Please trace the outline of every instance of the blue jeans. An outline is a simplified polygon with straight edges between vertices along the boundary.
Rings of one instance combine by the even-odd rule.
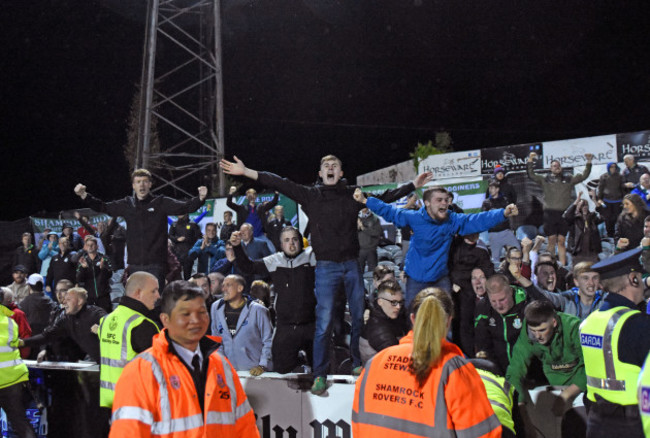
[[[332,335],[332,313],[337,290],[341,283],[344,285],[350,312],[352,324],[350,347],[353,367],[361,366],[361,360],[359,350],[359,339],[363,322],[364,300],[364,291],[361,272],[357,260],[351,260],[344,262],[322,261],[317,262],[315,273],[315,294],[317,299],[313,359],[314,365],[313,374],[317,377],[323,377],[328,374],[329,364],[329,348]]]
[[[421,282],[417,281],[410,277],[407,277],[406,286],[406,292],[405,296],[406,304],[406,309],[410,311],[410,307],[411,303],[417,294],[422,290],[429,287],[436,287],[440,288],[444,290],[448,293],[451,293],[451,282],[448,276],[445,276],[433,282]]]

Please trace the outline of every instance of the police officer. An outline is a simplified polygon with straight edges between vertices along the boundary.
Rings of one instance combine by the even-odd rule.
[[[638,397],[639,409],[643,426],[643,430],[646,437],[650,437],[650,353],[645,362],[639,378],[638,387]]]
[[[139,353],[152,346],[152,337],[159,332],[158,326],[150,319],[145,316],[153,309],[156,302],[160,297],[157,278],[151,274],[143,271],[133,273],[127,280],[125,295],[120,299],[120,303],[114,311],[102,318],[99,328],[101,362],[100,375],[100,407],[112,408],[115,385],[126,363]]]
[[[581,344],[584,356],[587,379],[587,394],[585,401],[588,412],[587,437],[610,437],[615,435],[629,437],[644,437],[638,407],[637,382],[641,368],[650,348],[650,317],[638,310],[638,305],[643,302],[644,288],[642,278],[643,269],[639,262],[641,247],[615,255],[594,265],[592,269],[600,274],[603,289],[609,293],[600,309],[594,312],[585,319],[580,328]]]

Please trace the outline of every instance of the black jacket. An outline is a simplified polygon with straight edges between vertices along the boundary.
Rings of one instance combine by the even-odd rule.
[[[408,321],[406,316],[406,312],[402,311],[396,319],[390,319],[376,303],[371,306],[369,319],[362,329],[361,337],[367,339],[370,346],[378,352],[386,348],[399,343],[399,339],[408,333],[409,329]]]
[[[505,208],[510,203],[505,196],[501,195],[496,198],[489,198],[485,200],[482,205],[482,211],[489,211],[494,209],[498,209]],[[493,227],[488,230],[490,232],[497,232],[506,230],[510,228],[510,222],[507,218],[499,224]]]
[[[84,305],[79,312],[73,315],[66,314],[56,320],[53,324],[49,326],[39,335],[24,340],[26,346],[35,346],[45,343],[49,343],[57,339],[68,337],[74,340],[93,361],[100,363],[100,358],[99,339],[97,335],[91,332],[91,327],[96,324],[99,324],[100,318],[107,314],[105,310],[99,307],[90,305]]]
[[[197,224],[192,221],[188,218],[180,219],[173,223],[169,230],[169,237],[174,245],[174,252],[179,258],[183,258],[187,256],[189,251],[197,240],[201,239],[202,235],[201,231]],[[177,238],[184,237],[184,240],[180,241]]]
[[[292,226],[291,222],[284,218],[282,220],[274,219],[264,224],[264,226],[267,236],[271,241],[275,247],[277,251],[281,251],[280,240],[280,235],[283,229],[288,226]]]
[[[69,250],[63,254],[59,253],[51,259],[50,264],[48,268],[46,277],[48,285],[54,290],[57,282],[63,279],[66,279],[76,284],[76,259],[75,254]]]
[[[22,245],[16,249],[14,255],[12,264],[12,268],[17,265],[22,265],[27,269],[26,274],[29,275],[33,273],[38,273],[40,268],[40,260],[38,257],[38,249],[31,243],[29,247],[26,251]]]
[[[501,180],[497,180],[493,175],[488,182],[488,189],[486,189],[485,198],[489,198],[489,183],[493,181],[499,182],[499,193],[507,199],[509,205],[511,203],[517,204],[517,193],[514,188],[507,180],[507,176]]]
[[[287,257],[282,251],[263,258],[261,261],[251,261],[240,245],[233,247],[235,254],[235,264],[242,272],[248,275],[254,275],[271,276],[276,296],[275,306],[276,314],[276,325],[294,325],[311,323],[315,321],[315,314],[316,300],[314,292],[315,276],[315,258],[310,247],[303,251],[294,258]]]
[[[80,262],[77,267],[76,278],[76,283],[81,287],[85,288],[88,293],[88,305],[95,305],[101,297],[110,295],[111,290],[110,281],[112,274],[110,260],[101,253],[97,253],[95,259],[91,261],[87,253],[83,255],[88,265],[85,269]]]
[[[198,197],[185,201],[181,201],[158,195],[150,195],[142,201],[133,196],[129,196],[122,199],[106,203],[94,197],[88,193],[85,199],[86,204],[95,211],[104,212],[114,217],[123,216],[127,224],[127,236],[128,263],[135,265],[155,265],[166,266],[167,260],[167,229],[168,225],[167,216],[172,215],[179,215],[194,212],[204,204]]]
[[[309,219],[312,243],[317,259],[326,261],[341,262],[357,259],[359,254],[359,244],[357,232],[357,222],[358,212],[364,206],[353,199],[354,186],[347,186],[345,180],[341,179],[335,186],[328,186],[320,184],[311,187],[298,184],[269,172],[258,172],[258,180],[260,184],[273,189],[279,191],[300,204]],[[392,202],[406,195],[415,189],[413,184],[409,183],[395,189],[389,190],[377,197],[385,202]]]
[[[458,285],[462,288],[467,288],[471,289],[471,273],[473,269],[478,268],[482,269],[487,278],[494,273],[494,266],[491,260],[488,249],[477,244],[467,244],[462,237],[458,237],[454,242],[451,249],[449,272],[452,283]]]
[[[19,307],[26,315],[29,324],[32,330],[32,335],[40,334],[53,320],[53,313],[57,307],[55,303],[47,296],[42,292],[35,293],[31,292],[28,296],[21,301]]]
[[[603,221],[599,214],[594,212],[589,212],[586,219],[581,215],[576,215],[576,204],[574,203],[567,208],[568,209],[564,212],[563,217],[569,226],[569,232],[567,248],[573,256],[582,254],[582,242],[586,232],[589,237],[589,252],[593,254],[599,254],[602,250],[601,237],[597,226]]]
[[[626,238],[629,240],[628,249],[632,249],[638,247],[644,236],[643,230],[644,226],[644,218],[641,214],[638,219],[635,219],[629,214],[622,212],[618,217],[615,227],[615,243],[621,238]]]

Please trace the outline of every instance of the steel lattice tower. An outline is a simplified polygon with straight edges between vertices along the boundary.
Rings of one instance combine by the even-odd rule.
[[[144,48],[138,121],[138,137],[135,161],[135,168],[142,167],[151,170],[156,182],[153,190],[179,193],[188,196],[196,196],[196,186],[206,185],[216,194],[225,195],[224,176],[218,167],[218,162],[224,155],[222,102],[221,33],[220,0],[149,0]]]

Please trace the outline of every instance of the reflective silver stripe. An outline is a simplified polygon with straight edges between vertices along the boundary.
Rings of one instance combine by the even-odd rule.
[[[509,408],[501,403],[497,401],[492,399],[488,399],[491,405],[499,407],[506,411],[509,414],[511,414],[511,412]]]
[[[10,346],[6,347],[2,346],[4,347],[0,347],[0,353],[7,353],[12,352],[16,349],[15,348]]]
[[[480,376],[482,380],[487,381],[493,384],[498,388],[502,390],[505,395],[509,398],[509,393],[505,388],[500,385],[500,383],[490,377],[483,374],[479,373],[479,377]],[[507,383],[507,381],[504,382]]]
[[[116,384],[114,383],[102,380],[100,382],[100,387],[106,389],[108,389],[114,392]]]
[[[386,415],[366,412],[364,395],[369,372],[364,373],[360,387],[360,396],[358,400],[359,412],[352,411],[352,418],[353,422],[368,424],[420,436],[440,438],[457,436],[453,430],[447,429],[447,408],[444,397],[444,390],[448,379],[452,372],[467,364],[465,360],[458,355],[448,360],[443,367],[438,387],[434,423],[433,427],[428,425]],[[501,425],[494,414],[480,423],[462,431],[464,437],[471,437],[473,433],[485,430],[489,431]],[[373,358],[365,364],[366,370],[370,370]],[[488,432],[481,432],[477,437]],[[492,426],[495,420],[497,425]]]
[[[587,376],[587,385],[595,388],[600,389],[615,391],[625,391],[626,387],[626,382],[623,380],[603,379]]]
[[[203,414],[196,414],[191,416],[174,419],[168,421],[154,422],[151,428],[152,435],[170,434],[176,432],[181,432],[202,427],[203,425]]]
[[[15,366],[23,364],[22,360],[18,359],[13,360],[1,362],[0,363],[0,368],[6,368]]]
[[[109,366],[119,368],[124,368],[128,362],[129,361],[123,360],[118,360],[101,357],[100,362],[101,366]]]
[[[587,376],[587,385],[594,388],[615,391],[625,391],[626,385],[624,380],[620,380],[616,378],[616,374],[612,341],[613,332],[617,323],[621,317],[629,312],[633,312],[633,310],[628,308],[624,308],[615,312],[610,318],[607,323],[603,338],[603,349],[602,347],[605,369],[606,379],[597,378],[592,376]]]
[[[143,352],[138,357],[151,363],[153,374],[159,386],[160,408],[161,422],[163,423],[171,421],[171,410],[169,402],[169,396],[166,382],[162,368],[156,359],[149,352]]]
[[[127,321],[124,326],[122,334],[121,355],[120,360],[125,364],[120,366],[123,368],[128,361],[128,343],[127,339],[130,332],[130,325],[136,320],[143,316],[139,314],[133,314]],[[111,366],[117,366],[116,364]]]
[[[226,425],[233,425],[237,422],[234,415],[232,412],[228,412],[208,411],[206,415],[206,424],[210,424],[215,425],[213,424]]]
[[[216,353],[221,361],[224,372],[225,380],[230,392],[231,408],[231,412],[237,412],[237,394],[231,367],[230,368],[229,363],[221,352],[217,351]]]
[[[241,405],[236,408],[235,413],[235,419],[237,420],[241,418],[249,412],[251,411],[251,407],[247,399]]]
[[[475,438],[480,437],[501,426],[500,422],[495,414],[492,414],[491,416],[478,423],[474,425],[469,428],[460,430],[458,429],[455,430],[456,436],[459,438]]]
[[[11,344],[14,339],[15,333],[14,328],[15,322],[10,318],[8,318],[8,337],[7,346],[12,348]]]
[[[118,420],[135,420],[148,425],[152,425],[154,423],[153,419],[153,415],[150,411],[143,409],[139,407],[127,406],[123,406],[113,412],[112,417],[112,421],[114,422]]]

